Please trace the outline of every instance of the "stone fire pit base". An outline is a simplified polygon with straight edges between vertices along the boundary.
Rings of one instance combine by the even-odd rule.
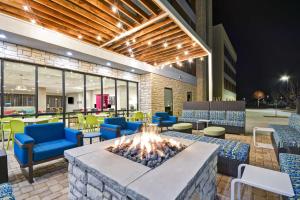
[[[189,199],[196,197],[195,199],[200,199],[211,200],[215,199],[216,193],[217,155],[218,146],[205,143],[180,140],[180,142],[184,141],[189,147],[185,150],[155,169],[152,169],[108,152],[104,149],[109,143],[105,142],[78,148],[80,151],[70,150],[64,154],[69,161],[69,199],[101,199],[108,200],[145,199]],[[99,156],[98,160],[93,159],[96,155]],[[199,156],[201,153],[209,155],[203,155]],[[116,161],[121,162],[118,165]],[[118,171],[114,170],[119,167]]]

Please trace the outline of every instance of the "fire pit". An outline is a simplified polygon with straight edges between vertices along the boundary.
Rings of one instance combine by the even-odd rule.
[[[65,156],[69,162],[69,199],[113,199],[117,200],[130,199],[162,199],[166,200],[177,199],[189,199],[196,196],[201,199],[211,200],[215,198],[216,190],[217,156],[218,145],[166,136],[160,136],[153,133],[141,133],[125,137],[85,146],[65,151]]]
[[[142,164],[148,167],[153,168],[157,167],[167,160],[174,156],[181,151],[186,148],[186,146],[175,140],[171,138],[169,139],[165,139],[161,138],[158,134],[146,132],[136,136],[132,139],[127,139],[123,135],[120,140],[116,140],[113,146],[108,147],[107,150],[111,152],[124,157],[131,160]]]

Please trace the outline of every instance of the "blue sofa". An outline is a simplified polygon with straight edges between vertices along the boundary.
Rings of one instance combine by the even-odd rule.
[[[289,118],[289,124],[287,125],[280,125],[270,124],[269,127],[274,129],[275,131],[273,134],[272,141],[273,139],[273,145],[278,159],[279,154],[281,153],[285,153],[300,154],[300,115],[298,114],[292,114]]]
[[[161,128],[166,127],[167,127],[167,128],[172,126],[177,123],[177,117],[175,116],[171,116],[166,112],[156,112],[154,116],[152,116],[152,123],[157,124],[157,126]]]
[[[285,199],[296,200],[300,199],[300,155],[290,154],[284,153],[280,153],[279,156],[280,169],[281,171],[286,173],[289,174],[293,188],[295,195],[294,197],[290,198],[283,198]]]
[[[65,128],[63,123],[49,123],[47,124],[42,124],[30,125],[25,127],[24,134],[15,134],[14,150],[15,156],[21,167],[22,168],[28,167],[29,175],[29,182],[32,183],[33,181],[33,165],[59,158],[64,156],[64,151],[68,149],[74,148],[82,145],[82,134],[80,131],[67,128]]]
[[[125,135],[130,135],[141,131],[142,125],[143,125],[142,122],[127,122],[125,118],[126,117],[115,117],[113,118],[106,118],[105,117],[103,125],[102,123],[100,128],[101,138],[104,139],[112,139]]]
[[[220,145],[219,151],[218,154],[218,160],[217,167],[218,173],[234,177],[237,177],[238,166],[241,164],[249,164],[249,159],[250,145],[248,144],[236,141],[230,140],[221,139],[209,137],[197,135],[183,133],[171,131],[166,131],[168,132],[161,133],[164,135],[182,138],[190,140],[194,140],[202,142],[211,143]]]
[[[13,194],[12,186],[8,183],[2,183],[4,184],[0,184],[0,199],[3,200],[15,200],[15,198]]]

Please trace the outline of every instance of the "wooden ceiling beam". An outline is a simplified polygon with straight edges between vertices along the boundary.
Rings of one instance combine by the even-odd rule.
[[[167,20],[160,22],[141,30],[132,35],[128,36],[127,38],[114,43],[113,45],[108,48],[110,49],[114,49],[123,45],[127,42],[125,41],[130,41],[134,39],[138,38],[160,28],[170,24],[171,22],[172,24],[172,20],[168,18]]]
[[[150,51],[152,51],[152,48],[161,48],[164,42],[166,41],[162,40],[159,40],[161,41],[156,41],[155,44],[151,44],[150,47],[147,43],[147,46],[145,45],[141,47],[134,49],[134,52],[136,55]],[[168,42],[169,46],[175,43],[178,44],[178,41],[183,41],[181,40],[189,39],[189,37],[185,35],[181,35],[173,37],[172,38],[168,40]]]
[[[29,21],[33,18],[28,13],[22,10],[18,9],[6,4],[4,4],[0,2],[0,12],[5,13],[9,15],[13,16],[26,21]],[[60,26],[59,24],[55,23],[52,22],[45,19],[39,18],[40,19],[34,18],[37,20],[37,24],[42,25],[42,26],[51,30],[52,30],[63,33],[63,34],[72,36],[73,37],[77,37],[78,35],[78,33]],[[95,40],[90,38],[90,37],[87,36],[82,39],[82,40],[87,42],[91,44],[98,45],[95,41]]]
[[[64,21],[69,24],[73,25],[73,28],[77,27],[78,30],[83,30],[91,33],[94,34],[94,38],[98,37],[96,36],[101,36],[103,42],[104,41],[112,39],[110,38],[112,37],[108,35],[99,31],[99,30],[92,28],[85,24],[78,21],[74,23],[74,20],[71,18],[58,12],[48,8],[40,4],[34,2],[30,2],[29,5],[32,10],[33,8],[34,13],[38,12],[47,14],[48,15],[54,18]],[[11,1],[9,0],[2,0],[5,1]]]
[[[147,0],[140,0],[139,2],[146,8],[155,16],[159,14],[159,12],[157,9],[156,10],[152,4],[151,6],[151,1]]]
[[[35,3],[42,5],[47,8],[59,13],[60,13],[73,19],[74,21],[74,23],[83,23],[90,27],[99,31],[100,33],[108,35],[110,37],[112,37],[111,34],[108,34],[103,31],[104,29],[101,28],[98,24],[93,21],[92,21],[73,12],[71,12],[65,9],[50,1],[38,0],[32,0],[30,4]]]
[[[124,8],[120,5],[115,3],[114,0],[103,0],[106,2],[111,6],[115,6],[118,10],[118,12],[120,12],[127,16],[129,18],[134,21],[138,24],[141,24],[143,21],[144,20],[136,16]]]
[[[139,7],[136,5],[130,0],[121,0],[122,4],[123,3],[135,12],[146,20],[150,19],[150,16]]]
[[[143,38],[144,39],[138,41],[138,42],[133,45],[130,46],[133,50],[137,48],[141,47],[145,45],[149,45],[146,43],[151,40],[152,43],[156,43],[157,41],[169,39],[167,38],[175,35],[178,34],[184,34],[181,29],[180,29],[176,27],[168,31],[161,34],[155,33],[155,35],[149,34]],[[117,49],[113,50],[116,51],[120,53],[122,53],[126,52],[128,47],[124,45],[123,45],[121,49]]]
[[[112,36],[114,36],[121,33],[123,31],[115,26],[114,26],[100,18],[81,8],[68,1],[63,0],[52,0],[50,1],[54,2],[58,5],[59,5],[72,12],[74,12],[90,20],[91,21],[93,21],[103,27],[103,32],[104,32],[111,35]]]
[[[127,27],[132,28],[137,24],[135,24],[133,23],[127,19],[124,18],[117,14],[113,12],[112,13],[112,9],[108,7],[101,1],[97,0],[84,0],[87,2],[97,8],[101,11],[106,13],[108,15],[112,17],[116,20],[119,21],[127,26]]]
[[[168,49],[171,49],[176,48],[177,51],[179,51],[182,49],[177,49],[177,46],[178,42],[175,38],[174,40],[168,42],[168,47],[166,48],[163,47],[162,44],[158,45],[156,45],[153,47],[147,48],[144,50],[137,53],[136,50],[134,53],[135,57],[143,58],[147,56],[149,56],[155,54],[159,54],[159,52],[163,52]],[[183,45],[187,44],[191,44],[191,42],[190,38],[186,37],[186,39],[181,40],[181,44]]]
[[[188,61],[190,58],[195,59],[202,57],[207,56],[207,53],[203,51],[196,51],[192,53],[188,56],[185,56],[182,58],[178,60],[169,58],[162,59],[160,60],[148,62],[151,63],[153,66],[155,62],[157,64],[155,65],[167,64],[165,63],[175,64],[173,63]]]

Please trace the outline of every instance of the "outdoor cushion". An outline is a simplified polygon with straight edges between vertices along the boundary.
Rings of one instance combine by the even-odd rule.
[[[211,123],[214,125],[227,125],[228,121],[226,120],[211,120]]]
[[[122,129],[120,132],[121,135],[130,135],[135,133],[135,131],[128,129]]]
[[[169,114],[166,112],[156,112],[155,115],[156,117],[160,117],[163,119],[161,120],[165,120],[169,119]]]
[[[210,119],[213,120],[225,120],[226,116],[226,112],[224,111],[212,111],[214,110],[210,111]]]
[[[300,135],[300,115],[298,114],[294,114],[293,112],[289,118],[289,127],[296,129],[299,133]]]
[[[106,118],[104,119],[104,123],[107,124],[119,125],[121,128],[122,129],[126,129],[127,126],[126,121],[124,117],[115,117],[111,118]]]
[[[0,199],[3,200],[14,200],[15,198],[13,194],[12,186],[8,183],[3,183],[5,184],[0,184]]]
[[[274,139],[277,147],[280,148],[299,147],[300,147],[300,133],[297,129],[293,128],[288,125],[278,125],[270,124],[269,127],[274,129],[275,132],[273,134]]]
[[[245,119],[245,112],[241,111],[227,111],[226,114],[226,120],[231,121],[244,121]]]
[[[35,144],[42,143],[59,139],[64,139],[65,137],[65,128],[63,123],[49,123],[47,124],[38,124],[26,126],[25,129],[24,133],[34,139]]]
[[[59,139],[61,140],[57,140],[41,143],[34,145],[33,150],[33,159],[34,161],[38,161],[43,160],[61,155],[63,155],[64,151],[65,150],[76,147],[78,145],[65,139]]]
[[[279,156],[280,167],[281,171],[286,173],[289,174],[292,184],[295,195],[295,196],[289,199],[294,200],[295,200],[300,198],[300,155],[290,154],[284,153],[280,153]]]
[[[200,119],[192,118],[187,118],[179,117],[178,120],[180,122],[196,122]]]
[[[245,126],[245,121],[226,121],[226,125],[228,126],[243,127]]]
[[[185,118],[190,118],[194,117],[194,111],[192,110],[183,110],[182,113],[182,117]]]
[[[204,131],[205,135],[212,136],[219,136],[224,134],[225,132],[225,128],[219,127],[208,127],[204,129]]]
[[[201,119],[208,119],[209,117],[209,112],[204,110],[195,110],[194,118]]]
[[[191,129],[192,128],[192,124],[190,123],[177,123],[179,124],[174,124],[172,128],[175,130],[182,130]]]
[[[218,156],[226,158],[228,158],[244,162],[248,159],[249,150],[250,146],[249,144],[242,143],[238,141],[229,140],[221,139],[210,137],[203,136],[190,134],[187,134],[179,132],[171,131],[167,131],[160,134],[174,137],[178,137],[186,139],[199,141],[203,142],[212,143],[220,145]]]

